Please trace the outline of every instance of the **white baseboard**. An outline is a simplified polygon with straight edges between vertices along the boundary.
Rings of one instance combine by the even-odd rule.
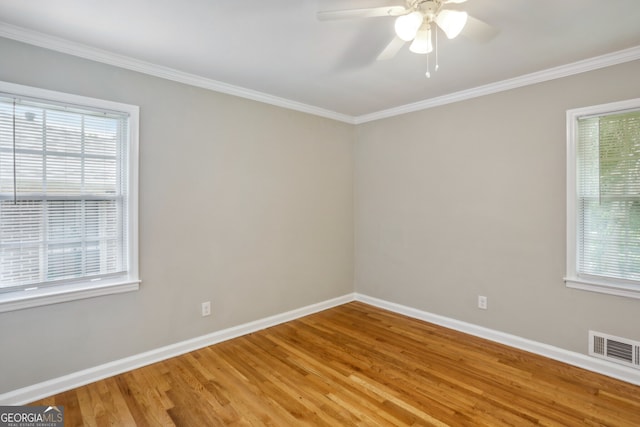
[[[355,300],[400,314],[425,321],[482,338],[533,353],[620,380],[640,386],[640,371],[635,369],[609,362],[582,354],[491,329],[423,311],[417,309],[361,294],[355,293]]]
[[[406,306],[357,293],[353,293],[339,297],[205,335],[104,364],[5,393],[0,395],[0,405],[21,405],[144,366],[273,326],[353,301],[358,301],[397,313],[483,338],[543,356],[640,386],[640,371],[581,354],[469,323],[434,314]]]
[[[350,302],[354,300],[354,293],[339,297],[233,327],[142,353],[63,376],[5,393],[0,395],[0,405],[22,405],[109,377],[199,349],[211,345],[254,332],[324,310]]]

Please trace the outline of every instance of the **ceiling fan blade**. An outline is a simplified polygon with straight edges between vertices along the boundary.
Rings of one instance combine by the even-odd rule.
[[[479,42],[485,43],[496,37],[500,31],[497,28],[483,21],[478,19],[471,16],[468,16],[467,22],[461,34],[466,37],[472,40]]]
[[[362,18],[389,16],[399,16],[409,12],[402,6],[384,6],[386,7],[365,8],[328,11],[323,11],[317,12],[317,19],[321,21]]]
[[[378,55],[377,60],[388,60],[393,58],[404,45],[405,41],[396,36],[395,36],[382,52]]]

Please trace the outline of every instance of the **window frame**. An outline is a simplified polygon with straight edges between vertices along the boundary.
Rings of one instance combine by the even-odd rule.
[[[138,184],[139,106],[49,90],[0,81],[0,92],[57,103],[72,104],[93,109],[99,109],[122,112],[129,115],[129,132],[128,151],[126,168],[128,172],[127,233],[128,256],[129,268],[126,274],[111,278],[74,280],[55,285],[47,286],[35,289],[19,290],[0,293],[0,312],[5,312],[99,296],[135,291],[139,289],[140,282],[138,264]]]
[[[566,287],[613,295],[640,299],[640,281],[628,280],[616,278],[585,275],[580,274],[577,267],[578,249],[578,185],[577,175],[578,171],[577,157],[578,143],[578,119],[589,116],[603,116],[621,113],[627,111],[640,109],[640,98],[567,110],[566,114],[567,132],[567,145],[566,149],[567,163],[567,178],[566,189],[567,193],[566,226],[566,274],[564,280]]]

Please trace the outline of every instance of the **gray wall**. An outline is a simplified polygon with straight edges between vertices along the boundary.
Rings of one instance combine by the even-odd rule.
[[[640,301],[568,289],[563,284],[565,249],[565,109],[640,97],[640,61],[362,125],[357,127],[192,87],[26,45],[0,38],[0,80],[139,105],[141,109],[140,160],[140,261],[142,284],[140,291],[0,314],[0,393],[351,292],[357,292],[575,351],[585,353],[588,328],[640,340],[636,319]],[[199,303],[211,299],[214,313],[210,318],[199,317]],[[476,309],[477,294],[489,296],[489,311]]]
[[[355,152],[356,256],[356,291],[361,293],[586,354],[589,329],[640,340],[637,318],[640,311],[640,300],[567,289],[563,282],[565,263],[565,156],[566,142],[565,113],[568,109],[640,97],[640,60],[630,63],[366,124],[359,126]],[[487,295],[489,308],[485,311],[476,308],[478,295]]]
[[[351,125],[196,88],[6,40],[0,38],[0,80],[132,104],[140,105],[140,267],[142,282],[139,292],[95,298],[0,314],[0,393],[173,343],[353,292],[353,146],[355,130]],[[212,300],[212,317],[200,317],[200,301]]]

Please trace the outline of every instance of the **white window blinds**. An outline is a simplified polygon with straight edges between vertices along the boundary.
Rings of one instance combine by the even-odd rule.
[[[581,276],[592,276],[636,281],[640,281],[640,111],[632,111],[579,118],[577,125],[577,199],[576,204],[577,224],[577,273]]]
[[[128,114],[0,94],[0,292],[4,292],[58,284],[79,280],[93,280],[125,274],[129,268],[128,243],[127,192]]]

